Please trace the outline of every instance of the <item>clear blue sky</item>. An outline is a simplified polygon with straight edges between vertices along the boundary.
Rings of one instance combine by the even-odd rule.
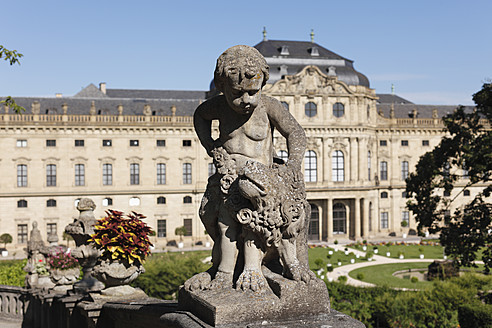
[[[308,40],[311,29],[315,31],[315,42],[340,55],[353,60],[355,68],[367,76],[377,93],[390,93],[392,83],[397,94],[419,104],[472,104],[471,95],[480,89],[483,82],[492,78],[492,49],[491,26],[492,1],[419,0],[409,1],[340,1],[270,1],[266,0],[230,1],[106,1],[102,0],[66,1],[10,1],[2,0],[0,4],[0,44],[11,50],[15,49],[24,54],[21,65],[9,66],[7,62],[0,62],[0,96],[53,96],[57,92],[69,97],[91,83],[107,82],[107,88],[207,90],[212,77],[216,58],[228,47],[238,44],[254,45],[262,41],[262,30],[265,25],[270,40]]]

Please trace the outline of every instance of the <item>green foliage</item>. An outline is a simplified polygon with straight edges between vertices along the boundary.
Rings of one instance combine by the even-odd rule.
[[[18,60],[24,55],[20,53],[19,53],[15,50],[11,51],[7,49],[2,45],[0,45],[0,59],[4,59],[4,60],[9,62],[11,66],[12,65],[16,63],[20,65],[20,61]],[[8,96],[5,100],[1,101],[0,102],[5,104],[15,112],[18,113],[25,111],[25,108],[16,104],[14,99],[12,97]]]
[[[461,328],[474,328],[478,327],[487,328],[492,328],[492,305],[486,304],[480,302],[476,301],[469,304],[464,304],[458,308],[458,318]]]
[[[102,258],[111,261],[127,261],[131,264],[135,261],[143,263],[145,259],[150,253],[150,246],[152,246],[148,236],[151,230],[149,226],[141,220],[146,217],[141,214],[133,212],[124,217],[122,212],[111,210],[106,211],[107,216],[100,219],[94,227],[95,232],[88,241],[94,243],[95,247],[103,251]]]
[[[324,263],[322,259],[318,258],[314,261],[314,262],[316,266],[318,269],[322,267]]]
[[[419,232],[426,228],[432,233],[440,232],[440,242],[445,247],[447,255],[451,255],[457,259],[460,266],[473,266],[480,248],[486,247],[481,259],[485,262],[485,270],[489,271],[492,266],[492,235],[488,232],[492,223],[492,203],[487,199],[492,193],[492,130],[483,127],[483,120],[490,124],[492,120],[492,83],[482,85],[482,89],[473,96],[476,106],[476,111],[468,112],[462,107],[457,108],[452,114],[447,115],[444,119],[445,129],[450,135],[442,139],[441,143],[435,148],[421,157],[416,167],[416,172],[411,174],[407,181],[406,192],[411,197],[406,206],[415,214]],[[484,188],[471,201],[458,209],[453,213],[449,213],[452,202],[465,190],[472,186]],[[451,198],[439,196],[442,191],[451,193],[459,179],[466,184],[455,193],[457,197]],[[467,169],[467,177],[462,176],[463,169]]]
[[[404,220],[402,221],[401,222],[401,227],[407,227],[408,226],[408,222]]]
[[[342,275],[338,277],[338,281],[341,283],[345,284],[346,283],[348,279],[347,276]]]
[[[210,266],[201,261],[210,253],[204,252],[187,252],[183,254],[179,253],[164,253],[151,256],[144,265],[146,272],[138,277],[132,284],[132,286],[141,288],[144,291],[151,297],[166,299],[176,299],[179,286],[194,275],[204,271]]]
[[[7,233],[3,233],[5,234],[0,235],[0,243],[3,243],[5,248],[8,243],[12,243],[13,239],[11,235]]]
[[[180,239],[182,242],[182,238],[185,234],[186,236],[187,230],[184,226],[180,226],[175,229],[175,235],[181,236],[180,237]]]
[[[8,261],[0,261],[0,285],[5,285],[25,287],[25,278],[26,272],[23,271],[23,267],[27,264],[27,260],[12,260]]]
[[[419,279],[417,277],[413,276],[414,277],[411,277],[410,281],[413,283],[417,283]]]
[[[363,280],[365,276],[364,273],[361,272],[357,274],[356,277],[358,280]]]

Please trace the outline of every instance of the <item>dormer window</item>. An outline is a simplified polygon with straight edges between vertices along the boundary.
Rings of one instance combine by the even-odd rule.
[[[317,47],[313,47],[309,49],[309,51],[312,57],[313,56],[319,56],[319,51]]]
[[[289,51],[288,46],[284,46],[286,45],[282,46],[280,51],[280,55],[290,55]]]

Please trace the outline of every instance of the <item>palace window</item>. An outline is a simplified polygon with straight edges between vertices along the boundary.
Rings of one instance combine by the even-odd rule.
[[[409,145],[408,140],[401,140],[401,146],[405,147]]]
[[[17,186],[20,187],[27,187],[27,165],[23,164],[19,164],[18,166],[17,164]]]
[[[216,172],[216,168],[214,164],[212,163],[208,163],[208,175],[209,177],[215,174]]]
[[[53,236],[57,235],[57,224],[55,223],[47,223],[46,229],[47,231],[47,237]]]
[[[401,164],[401,174],[402,180],[406,180],[408,178],[409,174],[409,165],[408,161],[402,161]]]
[[[162,163],[158,163],[157,166],[157,183],[158,185],[162,185],[166,184],[166,164]]]
[[[317,115],[317,105],[313,102],[309,102],[305,104],[305,115],[309,117],[313,117]]]
[[[380,140],[379,145],[382,147],[386,147],[387,145],[387,140]]]
[[[54,164],[48,164],[46,167],[46,185],[49,186],[56,186],[56,165]]]
[[[289,104],[287,102],[283,101],[281,103],[288,112],[289,110]]]
[[[388,166],[386,161],[381,161],[380,164],[380,179],[383,180],[388,180]]]
[[[369,231],[372,231],[372,202],[369,203],[368,221],[369,227]]]
[[[48,199],[46,203],[46,206],[49,207],[56,207],[57,205],[57,204],[56,200],[52,199]]]
[[[56,140],[50,139],[51,140],[46,140],[46,147],[56,147]]]
[[[186,231],[185,235],[183,236],[192,236],[192,219],[184,219],[183,221],[183,225]]]
[[[165,140],[156,140],[156,146],[159,147],[165,147],[166,145],[166,144]]]
[[[140,182],[140,167],[138,163],[134,163],[130,164],[130,184],[133,185],[138,185]]]
[[[139,145],[139,140],[130,140],[130,147],[138,147]]]
[[[305,153],[304,162],[304,173],[305,181],[308,182],[316,182],[317,180],[317,157],[315,152],[311,150],[310,150]]]
[[[183,140],[182,143],[183,147],[191,147],[192,144],[191,140]]]
[[[383,229],[387,229],[388,227],[388,212],[381,212],[381,228]]]
[[[314,205],[315,204],[310,204],[311,208],[311,217],[309,222],[308,233],[308,240],[319,240],[319,210],[318,206]]]
[[[85,143],[84,140],[75,140],[74,143],[75,147],[84,147]]]
[[[17,203],[17,207],[20,208],[27,208],[28,206],[28,202],[26,200],[22,199],[20,200],[18,200]]]
[[[183,180],[183,184],[191,184],[192,182],[192,164],[190,163],[183,163],[183,170],[182,174]]]
[[[107,140],[103,140],[102,143],[103,147],[111,147],[112,145],[112,140],[106,139]]]
[[[381,192],[380,197],[381,198],[388,198],[388,192]]]
[[[467,189],[463,191],[463,196],[470,196],[470,190]]]
[[[284,163],[287,163],[288,159],[288,152],[284,150],[280,150],[279,152],[278,150],[277,157],[282,160],[283,160]]]
[[[140,206],[141,200],[140,202],[140,198],[136,197],[131,197],[133,198],[130,198],[129,202],[129,206]]]
[[[112,164],[103,164],[102,170],[103,176],[103,185],[112,185]]]
[[[28,237],[28,225],[26,224],[18,224],[17,227],[17,233],[18,243],[27,243]]]
[[[422,140],[422,146],[429,146],[429,140]]]
[[[338,150],[337,150],[332,153],[332,181],[337,182],[345,181],[344,180],[344,155],[342,151]]]
[[[333,115],[338,118],[344,116],[344,105],[342,103],[338,102],[333,105]]]
[[[192,202],[192,197],[190,196],[187,196],[183,197],[183,203],[186,204],[191,204]]]
[[[372,152],[368,151],[367,158],[368,175],[368,179],[370,182],[371,178],[371,153]]]
[[[107,197],[102,200],[102,205],[105,206],[112,206],[113,204],[113,199],[109,197]]]
[[[333,206],[333,233],[336,234],[345,234],[346,232],[346,210],[345,206],[341,203],[335,203]]]
[[[403,211],[402,214],[402,222],[406,222],[406,225],[408,228],[409,224],[409,212],[407,211]]]
[[[17,140],[16,143],[16,147],[23,148],[27,147],[27,140],[21,139],[23,140]]]
[[[157,199],[157,204],[161,204],[162,206],[162,204],[166,204],[166,198],[163,196],[159,196]]]
[[[166,221],[165,219],[159,219],[161,220],[157,220],[157,237],[164,238],[167,236]]]
[[[85,184],[85,165],[83,164],[76,164],[75,167],[75,185],[78,186],[84,186]]]

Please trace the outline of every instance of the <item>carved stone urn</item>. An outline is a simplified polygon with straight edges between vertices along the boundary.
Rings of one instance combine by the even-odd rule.
[[[141,274],[145,272],[144,267],[140,264],[130,264],[127,262],[112,262],[105,260],[99,262],[93,269],[93,274],[97,279],[105,284],[106,288],[130,284],[133,281]]]
[[[78,268],[73,268],[69,269],[63,269],[65,270],[57,269],[52,269],[50,272],[50,277],[52,281],[55,285],[70,285],[75,283],[80,275],[80,269]]]
[[[66,226],[65,231],[66,232],[73,237],[77,247],[72,252],[72,256],[77,259],[82,268],[83,274],[82,280],[74,284],[74,291],[86,292],[97,291],[104,289],[104,284],[92,277],[92,271],[97,262],[101,252],[94,247],[88,240],[94,232],[94,226],[97,222],[93,212],[96,207],[95,203],[90,198],[82,198],[78,203],[77,208],[80,213],[78,218],[74,220],[74,222]]]

